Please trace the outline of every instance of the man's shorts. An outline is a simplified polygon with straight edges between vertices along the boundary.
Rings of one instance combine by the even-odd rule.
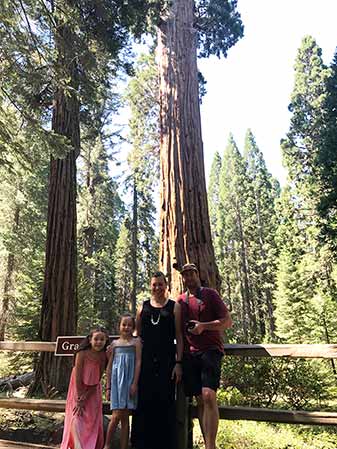
[[[203,387],[207,387],[215,391],[219,388],[221,371],[221,360],[223,355],[219,350],[213,349],[207,351],[188,354],[185,354],[183,358],[183,378],[184,388],[186,396],[197,396],[201,395]]]

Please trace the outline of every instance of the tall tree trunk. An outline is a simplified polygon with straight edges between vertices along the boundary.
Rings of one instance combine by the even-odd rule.
[[[137,301],[136,302],[137,290],[137,273],[138,269],[137,256],[138,250],[137,252],[138,246],[138,193],[136,180],[134,177],[133,186],[133,205],[132,228],[131,232],[132,240],[131,254],[132,262],[132,279],[131,302],[131,311],[134,316],[136,315]]]
[[[270,283],[270,275],[268,275],[267,265],[265,261],[267,260],[266,253],[264,247],[265,243],[264,232],[263,226],[261,218],[261,212],[259,192],[255,193],[255,198],[256,214],[258,226],[260,251],[262,263],[261,270],[264,278],[264,282]],[[271,289],[268,287],[264,287],[265,298],[266,302],[267,309],[267,313],[269,324],[269,330],[271,338],[274,339],[275,337],[275,330],[274,309],[273,305]]]
[[[86,225],[83,230],[84,238],[83,247],[84,245],[84,255],[85,253],[83,272],[86,284],[93,291],[94,274],[94,270],[91,261],[94,251],[94,243],[96,228],[92,225],[92,221],[90,213],[90,209],[94,207],[95,199],[95,188],[93,180],[92,172],[91,149],[89,149],[86,161],[86,183],[88,199],[85,212],[86,216]]]
[[[254,305],[252,299],[251,284],[249,278],[249,272],[247,250],[246,239],[244,233],[242,222],[241,213],[239,203],[236,206],[236,218],[238,229],[240,251],[242,279],[242,286],[243,300],[245,304],[245,309],[247,313],[249,322],[249,326],[250,334],[254,337],[256,335],[257,327]]]
[[[77,308],[76,213],[76,158],[79,153],[80,142],[79,119],[79,103],[76,93],[78,88],[76,59],[72,53],[72,35],[67,25],[59,25],[58,34],[55,38],[59,59],[58,63],[69,75],[71,90],[67,91],[61,86],[55,94],[52,122],[52,128],[55,133],[65,136],[71,141],[72,148],[64,159],[57,159],[51,158],[48,199],[46,258],[40,328],[40,337],[42,341],[55,341],[58,335],[74,335],[77,323]],[[52,386],[59,391],[67,390],[72,361],[68,357],[56,357],[50,353],[42,353],[37,362],[35,379],[30,394],[41,387],[46,395]]]
[[[13,298],[13,279],[15,264],[15,255],[12,249],[11,249],[8,255],[7,260],[7,266],[4,284],[3,297],[1,306],[0,323],[0,341],[4,341],[8,318],[10,303]],[[16,237],[19,224],[20,207],[16,204],[15,207],[13,224],[12,229],[12,235]]]
[[[172,0],[170,12],[162,20],[159,28],[158,45],[160,80],[160,130],[161,134],[160,151],[161,170],[160,263],[162,269],[168,276],[172,294],[177,295],[181,290],[181,280],[178,272],[172,268],[174,263],[179,267],[188,261],[198,264],[202,281],[212,287],[220,288],[220,280],[215,260],[210,228],[205,178],[199,102],[196,39],[196,31],[193,26],[194,20],[194,0]]]

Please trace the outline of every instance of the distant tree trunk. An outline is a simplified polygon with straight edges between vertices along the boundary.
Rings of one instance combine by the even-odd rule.
[[[86,185],[89,199],[88,200],[86,210],[85,212],[86,216],[86,225],[83,230],[84,238],[83,244],[85,257],[84,262],[83,274],[85,279],[86,284],[92,289],[93,284],[94,272],[91,261],[94,251],[94,244],[95,234],[97,230],[92,224],[92,220],[90,214],[90,210],[94,204],[95,190],[92,173],[91,150],[89,147],[86,163]]]
[[[262,261],[261,271],[264,278],[265,283],[271,283],[269,278],[267,266],[266,262],[267,256],[264,248],[265,246],[265,242],[263,225],[263,221],[261,218],[261,203],[260,199],[259,192],[255,192],[255,202],[257,222],[258,226],[260,252]],[[272,295],[270,287],[264,287],[265,299],[267,307],[267,313],[269,325],[269,330],[271,338],[274,339],[275,337],[275,330],[274,309],[272,299]]]
[[[77,320],[77,304],[76,221],[76,158],[79,153],[80,140],[79,123],[79,102],[76,94],[77,88],[77,74],[76,59],[72,53],[72,36],[67,26],[61,24],[58,28],[58,34],[55,38],[59,57],[58,65],[68,72],[71,90],[65,92],[64,88],[60,87],[55,94],[52,122],[52,128],[55,133],[65,136],[69,139],[73,147],[64,159],[57,159],[51,158],[49,183],[47,229],[46,258],[40,328],[40,337],[42,341],[55,341],[58,335],[75,335]],[[42,353],[37,362],[35,380],[30,393],[41,388],[47,396],[51,386],[59,391],[67,390],[72,361],[68,357],[56,357],[51,353]]]
[[[131,256],[132,260],[132,279],[131,302],[131,311],[134,316],[136,315],[137,301],[136,302],[137,290],[137,273],[138,269],[137,256],[138,250],[137,252],[138,246],[138,193],[136,179],[134,179],[133,186],[133,205],[132,228],[131,232],[132,238]]]
[[[11,250],[8,255],[7,260],[7,266],[4,284],[3,297],[1,306],[0,323],[0,341],[4,341],[8,318],[10,303],[13,298],[13,279],[15,264],[15,256],[13,250]],[[15,207],[13,224],[12,231],[12,235],[16,236],[19,224],[20,207],[17,204]]]
[[[174,263],[179,267],[188,261],[198,264],[202,281],[212,287],[220,288],[220,280],[215,260],[210,228],[205,178],[199,102],[196,38],[196,31],[193,27],[194,19],[194,0],[172,0],[170,12],[162,20],[159,28],[158,47],[160,78],[160,130],[161,134],[160,151],[161,169],[160,264],[163,271],[168,274],[173,297],[181,291],[181,282],[179,273],[171,267]]]
[[[254,305],[252,302],[251,284],[249,278],[249,272],[246,240],[243,228],[240,207],[237,203],[237,210],[236,219],[238,228],[238,232],[240,241],[240,255],[241,261],[242,281],[242,285],[243,301],[245,304],[245,310],[248,316],[249,324],[249,329],[251,334],[254,338],[257,329],[256,318],[254,309]]]

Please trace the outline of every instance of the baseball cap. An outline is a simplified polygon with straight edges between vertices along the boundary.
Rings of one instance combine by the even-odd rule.
[[[190,271],[194,271],[198,273],[198,270],[195,264],[193,263],[186,263],[188,264],[183,265],[182,269],[180,271],[181,275],[182,274],[185,272]]]

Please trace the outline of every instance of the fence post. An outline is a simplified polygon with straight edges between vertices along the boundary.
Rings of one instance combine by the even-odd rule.
[[[188,449],[189,431],[189,407],[188,398],[185,396],[182,385],[181,383],[177,385],[176,413],[176,417],[177,445],[177,449]]]

